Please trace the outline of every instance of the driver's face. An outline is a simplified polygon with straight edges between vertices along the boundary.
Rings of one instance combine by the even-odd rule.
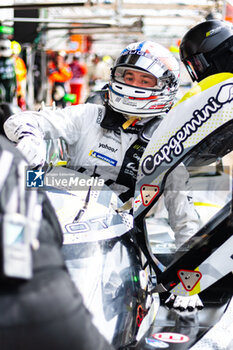
[[[126,84],[138,87],[141,87],[148,88],[156,86],[157,82],[157,78],[152,75],[148,73],[144,72],[136,71],[130,69],[126,70],[126,71],[124,75],[124,81]]]

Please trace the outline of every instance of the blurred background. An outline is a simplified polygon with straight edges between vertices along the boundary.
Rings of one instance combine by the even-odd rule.
[[[179,59],[179,44],[182,37],[190,27],[204,20],[214,18],[223,19],[233,22],[233,0],[162,0],[45,0],[23,0],[2,0],[0,7],[0,41],[11,40],[11,58],[21,58],[26,65],[22,68],[18,60],[16,68],[17,92],[12,101],[22,109],[37,109],[43,100],[48,105],[55,99],[62,100],[61,106],[85,102],[87,95],[105,85],[110,73],[110,68],[116,57],[126,45],[132,42],[144,40],[153,40],[167,47]],[[181,64],[181,84],[179,96],[193,84]],[[59,77],[52,74],[57,64],[64,67],[64,77]],[[69,71],[73,69],[73,79],[65,70]],[[60,87],[54,90],[54,84]]]

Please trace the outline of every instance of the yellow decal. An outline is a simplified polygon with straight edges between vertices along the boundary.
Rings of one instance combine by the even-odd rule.
[[[220,210],[223,206],[216,204],[201,202],[194,202],[194,205],[197,206],[204,206],[209,207],[220,208]]]
[[[189,292],[190,296],[191,295],[199,294],[201,292],[200,279],[198,282],[192,290],[192,291]],[[198,266],[194,271],[199,271],[199,270]]]
[[[186,100],[199,93],[217,84],[233,77],[233,74],[231,73],[219,73],[210,76],[204,79],[195,85],[178,101],[173,108]]]

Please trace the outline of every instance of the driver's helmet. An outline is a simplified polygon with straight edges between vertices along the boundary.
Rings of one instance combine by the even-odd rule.
[[[198,82],[207,77],[213,74],[224,72],[233,72],[233,33],[232,24],[222,20],[208,20],[198,24],[188,31],[183,38],[180,45],[180,59],[184,64],[192,80]]]
[[[143,41],[131,44],[125,48],[117,59],[111,71],[111,77],[109,85],[109,104],[114,110],[130,116],[140,116],[141,118],[159,115],[165,113],[172,107],[179,84],[179,63],[169,50],[159,44],[149,41]],[[141,82],[137,87],[129,76],[131,74],[132,78],[136,75],[141,77]],[[148,84],[148,78],[150,82]]]
[[[8,39],[0,39],[0,57],[5,57],[3,58],[11,57],[12,53],[11,45],[11,41]]]

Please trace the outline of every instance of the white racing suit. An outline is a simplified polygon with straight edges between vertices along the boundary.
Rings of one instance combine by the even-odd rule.
[[[24,131],[30,129],[33,135],[33,128],[37,129],[45,140],[52,139],[63,138],[66,142],[68,146],[68,160],[67,167],[92,175],[95,167],[97,165],[96,174],[100,176],[110,188],[118,193],[123,202],[133,197],[133,191],[139,162],[148,141],[142,131],[149,122],[158,118],[147,118],[140,121],[124,130],[121,125],[127,120],[123,115],[114,111],[108,107],[100,105],[87,103],[80,105],[68,107],[64,109],[50,110],[42,110],[38,112],[30,111],[16,114],[10,117],[4,125],[5,132],[9,139],[17,143],[21,140],[24,135]],[[192,202],[192,195],[188,187],[188,174],[184,166],[182,168],[182,176],[175,176],[175,170],[169,175],[165,189],[165,203],[168,211],[169,219],[169,223],[176,235],[176,239],[179,245],[196,233],[199,227],[199,219]],[[154,122],[156,128],[159,123],[159,117],[157,124]],[[177,192],[177,188],[182,189]]]

